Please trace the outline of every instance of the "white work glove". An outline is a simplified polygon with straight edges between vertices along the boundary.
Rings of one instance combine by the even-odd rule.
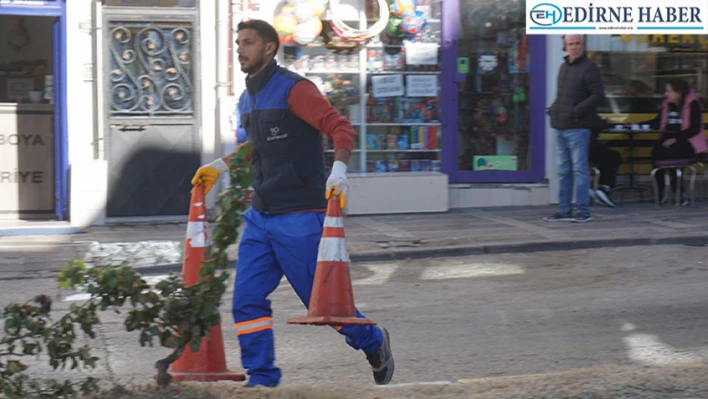
[[[227,172],[229,169],[225,162],[220,158],[218,158],[210,163],[199,168],[195,174],[191,182],[193,186],[200,185],[204,186],[205,195],[209,192],[218,179],[221,174]]]
[[[340,208],[344,208],[346,204],[346,198],[348,194],[349,184],[346,176],[347,166],[346,164],[340,161],[335,161],[330,175],[326,183],[326,191],[325,196],[328,201],[333,195],[338,195]]]

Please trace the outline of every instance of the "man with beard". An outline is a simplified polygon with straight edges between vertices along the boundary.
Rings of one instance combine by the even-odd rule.
[[[312,82],[278,65],[274,58],[279,48],[279,39],[274,27],[262,20],[249,20],[238,24],[237,53],[242,72],[247,73],[246,88],[239,100],[240,127],[244,129],[251,146],[251,160],[254,170],[252,205],[244,216],[245,226],[239,245],[232,310],[241,350],[242,363],[249,375],[248,386],[274,387],[280,382],[281,372],[274,364],[274,343],[270,302],[267,298],[285,275],[305,306],[309,305],[327,201],[333,195],[338,196],[340,206],[344,208],[349,185],[345,174],[353,146],[354,131],[350,123],[335,110]],[[393,376],[394,364],[387,329],[370,326],[344,326],[336,329],[351,347],[364,352],[372,368],[376,384],[388,384]],[[195,185],[202,184],[208,193],[221,173],[227,172],[232,154],[200,167],[191,182]],[[326,178],[322,135],[321,131],[333,139],[335,151],[335,160],[330,176]],[[357,317],[364,317],[358,310]]]

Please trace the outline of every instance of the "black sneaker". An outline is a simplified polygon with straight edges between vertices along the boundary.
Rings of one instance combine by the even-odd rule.
[[[549,217],[545,217],[544,220],[551,222],[556,221],[573,221],[572,213],[569,211],[567,212],[557,212]]]
[[[588,213],[582,212],[578,212],[573,220],[573,222],[578,223],[583,223],[588,222],[592,220],[592,216]]]
[[[383,335],[383,342],[380,348],[374,353],[366,354],[367,359],[372,368],[375,381],[377,385],[384,385],[389,383],[393,376],[395,366],[390,344],[389,332],[385,328],[381,328]]]
[[[609,197],[608,192],[606,192],[606,190],[602,188],[598,188],[598,190],[595,190],[595,197],[598,202],[609,207],[616,207],[616,205]]]

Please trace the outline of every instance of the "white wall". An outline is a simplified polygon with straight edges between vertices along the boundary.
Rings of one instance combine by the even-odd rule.
[[[200,74],[197,78],[201,81],[201,121],[200,134],[202,142],[202,164],[210,162],[220,155],[220,141],[218,133],[216,117],[217,113],[217,107],[215,91],[216,85],[216,63],[217,57],[216,34],[216,0],[200,1],[199,21],[200,25],[199,49],[200,65]],[[212,208],[219,190],[212,190],[207,197],[207,206]]]
[[[556,97],[557,83],[557,78],[560,67],[566,54],[562,49],[562,42],[561,35],[546,35],[547,45],[546,60],[547,68],[546,107],[550,107]],[[557,161],[556,138],[555,132],[550,125],[550,118],[546,117],[546,177],[549,183],[549,202],[554,204],[558,203],[559,181]]]
[[[103,159],[103,140],[101,140],[101,124],[97,122],[97,111],[102,106],[101,102],[94,103],[94,83],[97,78],[95,69],[101,69],[94,65],[96,54],[94,50],[94,32],[100,32],[95,25],[93,0],[72,0],[67,2],[67,72],[68,146],[70,173],[70,220],[73,225],[82,226],[104,223],[107,193],[107,164]]]

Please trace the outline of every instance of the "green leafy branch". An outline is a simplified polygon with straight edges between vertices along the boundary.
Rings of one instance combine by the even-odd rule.
[[[50,397],[71,397],[80,392],[86,394],[98,390],[97,379],[89,378],[79,383],[47,380],[43,382],[32,380],[25,374],[28,366],[17,359],[23,356],[36,356],[44,350],[48,352],[50,365],[55,368],[64,367],[71,361],[71,368],[94,367],[98,359],[90,355],[88,345],[75,349],[76,325],[90,338],[96,337],[93,328],[101,322],[97,312],[111,310],[120,313],[122,306],[131,305],[123,324],[127,331],[138,331],[140,346],[153,346],[156,338],[162,346],[173,350],[170,355],[156,362],[158,387],[166,388],[170,384],[169,366],[181,356],[188,344],[193,352],[199,351],[202,340],[220,321],[219,307],[229,278],[227,248],[236,242],[242,215],[249,208],[248,189],[253,177],[253,171],[250,165],[250,148],[246,144],[237,150],[231,160],[230,185],[218,198],[216,222],[207,251],[207,258],[200,271],[200,281],[185,287],[180,276],[172,274],[152,289],[135,269],[126,265],[112,265],[103,267],[89,268],[80,261],[71,261],[58,278],[59,285],[66,289],[85,289],[91,298],[81,305],[73,304],[69,312],[50,325],[51,300],[46,296],[37,296],[34,303],[12,304],[4,309],[5,336],[0,342],[0,386],[6,398],[21,398],[29,396]]]
[[[51,298],[45,295],[41,295],[25,303],[14,303],[7,306],[3,312],[5,336],[0,341],[0,388],[4,397],[9,399],[24,398],[28,396],[47,397],[63,397],[72,396],[78,393],[88,394],[98,390],[97,379],[89,377],[78,383],[68,381],[60,382],[54,379],[32,380],[24,373],[28,366],[20,359],[37,356],[44,351],[48,352],[50,366],[55,370],[59,368],[65,369],[68,363],[71,369],[82,368],[95,368],[98,358],[91,356],[87,346],[75,348],[74,343],[78,336],[74,325],[79,325],[84,334],[92,339],[95,335],[93,328],[96,319],[96,304],[72,305],[72,311],[52,323],[49,313],[51,309]]]

